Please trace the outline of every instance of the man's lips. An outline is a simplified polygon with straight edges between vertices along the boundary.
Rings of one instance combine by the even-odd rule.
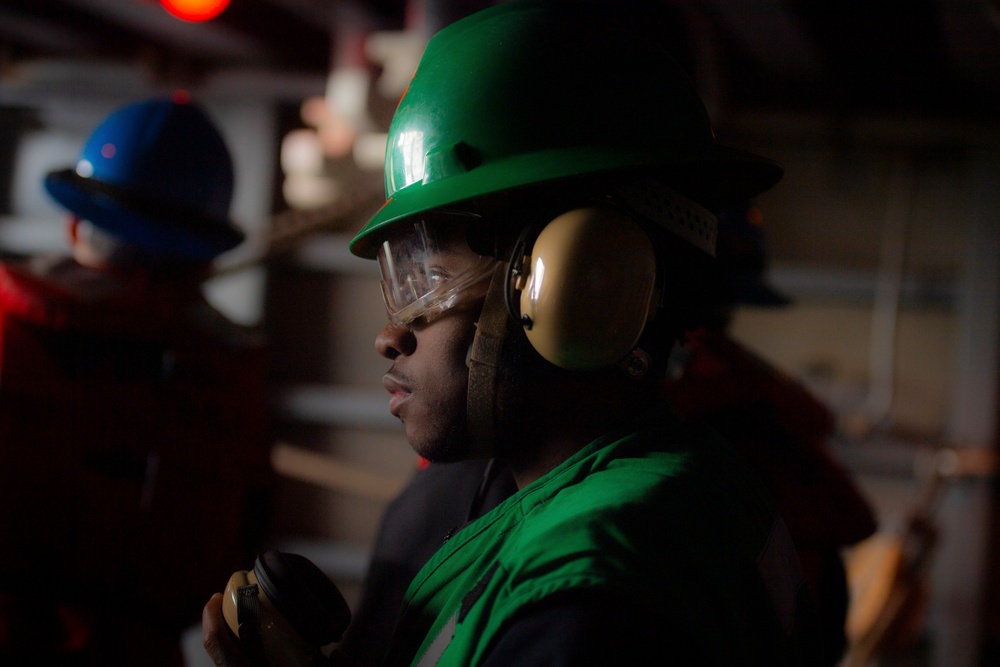
[[[411,394],[410,388],[404,381],[393,375],[389,372],[384,375],[382,381],[383,386],[391,396],[389,403],[389,410],[392,415],[398,417],[401,405]]]

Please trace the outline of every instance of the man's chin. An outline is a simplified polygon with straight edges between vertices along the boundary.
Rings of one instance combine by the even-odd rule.
[[[429,440],[415,437],[408,432],[407,434],[410,445],[419,456],[433,463],[451,463],[466,460],[470,457],[470,441],[467,436],[459,438],[453,437]]]

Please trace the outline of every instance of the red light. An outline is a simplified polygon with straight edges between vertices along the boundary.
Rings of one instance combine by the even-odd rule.
[[[165,9],[174,16],[185,21],[198,22],[206,21],[216,17],[228,6],[230,0],[159,0]]]

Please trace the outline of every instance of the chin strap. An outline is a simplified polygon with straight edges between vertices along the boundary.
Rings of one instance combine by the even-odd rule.
[[[494,450],[494,437],[497,375],[504,341],[506,337],[508,312],[505,304],[506,280],[506,263],[500,263],[494,269],[481,314],[476,326],[476,332],[468,356],[469,375],[467,401],[467,418],[472,441],[470,458],[492,458]]]

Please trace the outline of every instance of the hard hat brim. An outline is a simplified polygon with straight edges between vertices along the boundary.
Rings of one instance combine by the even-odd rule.
[[[244,234],[231,220],[207,216],[203,213],[172,202],[151,201],[117,185],[99,179],[83,177],[70,168],[49,173],[44,180],[45,189],[54,200],[71,212],[112,235],[152,253],[195,261],[210,260],[240,244],[245,238]]]
[[[507,157],[438,181],[417,182],[396,191],[371,218],[350,243],[350,251],[357,256],[373,259],[390,226],[394,223],[420,213],[502,191],[570,178],[629,170],[661,175],[665,183],[709,208],[717,209],[747,200],[773,187],[783,176],[783,168],[778,163],[745,151],[714,143],[707,153],[703,150],[689,157],[677,155],[666,161],[662,157],[635,151],[610,151],[606,149],[562,148]]]

